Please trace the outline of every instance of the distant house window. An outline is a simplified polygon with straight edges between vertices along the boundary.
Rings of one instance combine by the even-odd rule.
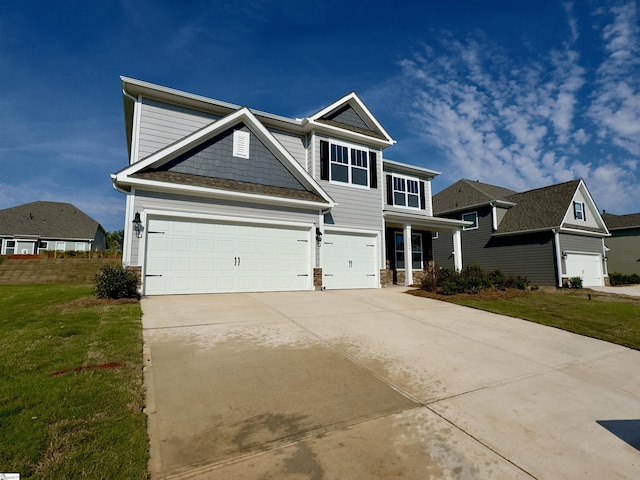
[[[419,270],[423,268],[423,263],[422,234],[412,234],[412,269]],[[405,269],[404,250],[405,252],[404,243],[404,234],[399,232],[395,232],[395,249],[396,269]]]
[[[6,255],[11,255],[15,253],[15,243],[17,243],[13,240],[7,240],[6,245],[6,252],[5,250]]]
[[[413,178],[395,175],[393,175],[393,204],[396,206],[403,206],[403,207],[419,209],[420,207],[420,196],[419,181]]]
[[[351,146],[335,144],[333,142],[330,146],[330,180],[335,182],[348,183],[354,185],[365,187],[369,187],[369,165],[368,152]]]
[[[431,232],[432,239],[438,239],[439,237],[439,232],[435,231],[436,232]]]
[[[477,212],[472,212],[474,213],[467,213],[462,215],[462,220],[465,221],[473,222],[472,225],[465,226],[464,225],[463,230],[468,230],[477,229],[478,227],[478,217]]]
[[[64,251],[66,247],[66,246],[65,242],[56,242],[56,250],[60,251]]]
[[[578,201],[574,202],[573,201],[574,211],[574,216],[576,220],[586,221],[586,214],[584,210],[584,204],[581,202],[576,202]]]
[[[84,242],[76,242],[75,246],[75,250],[78,251],[85,251],[86,249],[86,243]]]
[[[44,250],[48,249],[48,241],[39,241],[38,248],[40,249],[44,249]]]
[[[233,132],[233,156],[247,159],[250,158],[250,133],[245,131],[237,130]]]

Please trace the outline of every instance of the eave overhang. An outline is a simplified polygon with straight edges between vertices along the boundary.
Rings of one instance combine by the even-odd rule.
[[[393,211],[383,210],[383,215],[385,222],[403,224],[410,224],[414,226],[422,227],[432,231],[451,231],[459,229],[465,226],[472,225],[473,222],[468,221],[456,220],[438,217],[428,216],[418,214],[404,213]]]
[[[437,212],[437,216],[443,215],[475,209],[486,206],[496,206],[500,207],[509,208],[513,207],[517,205],[517,203],[500,200],[488,200],[480,203],[458,207],[451,209]]]
[[[433,178],[436,176],[441,174],[441,172],[436,171],[424,168],[387,159],[383,159],[383,171],[395,172],[407,174],[417,176]],[[390,167],[388,169],[384,167]]]

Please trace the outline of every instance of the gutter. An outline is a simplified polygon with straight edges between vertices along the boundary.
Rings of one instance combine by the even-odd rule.
[[[556,270],[558,282],[557,286],[560,288],[562,287],[562,260],[560,242],[560,236],[558,231],[555,228],[551,230],[554,236],[554,247],[556,259]]]

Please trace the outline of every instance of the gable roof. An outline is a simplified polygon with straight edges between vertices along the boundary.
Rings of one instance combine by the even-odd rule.
[[[248,108],[244,107],[173,143],[112,175],[112,182],[117,189],[128,191],[133,187],[179,191],[196,195],[216,197],[227,197],[278,204],[294,204],[300,206],[320,207],[324,208],[334,206],[333,200],[261,123]],[[251,192],[232,182],[246,183],[239,179],[221,178],[227,182],[216,182],[206,175],[194,175],[190,173],[169,172],[162,168],[170,162],[186,154],[219,135],[240,124],[246,126],[279,161],[282,165],[302,186],[302,190],[311,194],[302,199],[300,195],[293,195],[297,190],[278,187],[277,185],[265,185],[272,188],[254,188]]]
[[[516,204],[508,210],[499,226],[497,233],[502,234],[536,230],[543,230],[561,227],[568,208],[582,180],[575,180],[557,184],[507,196],[507,200]]]
[[[316,126],[322,125],[341,130],[347,130],[366,137],[381,140],[388,145],[393,145],[395,142],[368,109],[355,92],[351,92],[322,109],[313,115],[308,119],[309,124]]]
[[[435,215],[464,210],[474,206],[486,205],[492,202],[502,202],[511,205],[511,201],[506,198],[516,192],[506,188],[470,180],[466,179],[462,179],[433,196],[433,207]]]
[[[90,240],[95,238],[98,229],[104,230],[100,224],[70,203],[65,203],[45,201],[38,201],[1,210],[0,211],[0,236],[8,236],[15,237],[24,236],[57,239],[67,239]]]
[[[640,228],[640,213],[629,214],[623,215],[618,215],[607,213],[603,213],[602,217],[606,224],[609,230],[618,230],[630,228]]]

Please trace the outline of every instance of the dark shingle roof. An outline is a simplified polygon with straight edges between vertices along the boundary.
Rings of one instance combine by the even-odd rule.
[[[581,180],[574,180],[567,182],[553,185],[520,193],[515,193],[505,198],[517,205],[510,208],[501,222],[497,233],[509,233],[532,230],[547,229],[558,227],[562,224],[565,215]]]
[[[445,212],[465,209],[467,207],[475,205],[488,204],[489,202],[498,200],[505,201],[507,196],[515,194],[515,191],[501,187],[465,179],[462,179],[433,196],[433,207],[435,215]]]
[[[75,239],[94,239],[98,230],[102,228],[99,223],[71,204],[66,203],[43,201],[38,201],[1,210],[0,211],[0,235],[9,236],[36,236],[44,238]]]
[[[603,213],[602,217],[606,224],[609,230],[616,230],[630,228],[640,228],[640,213],[622,215],[618,215],[606,213]]]
[[[132,174],[132,177],[156,181],[209,188],[214,188],[224,190],[277,197],[310,201],[317,202],[325,202],[325,200],[318,195],[308,191],[279,187],[258,184],[233,180],[202,176],[169,171],[149,171]]]

